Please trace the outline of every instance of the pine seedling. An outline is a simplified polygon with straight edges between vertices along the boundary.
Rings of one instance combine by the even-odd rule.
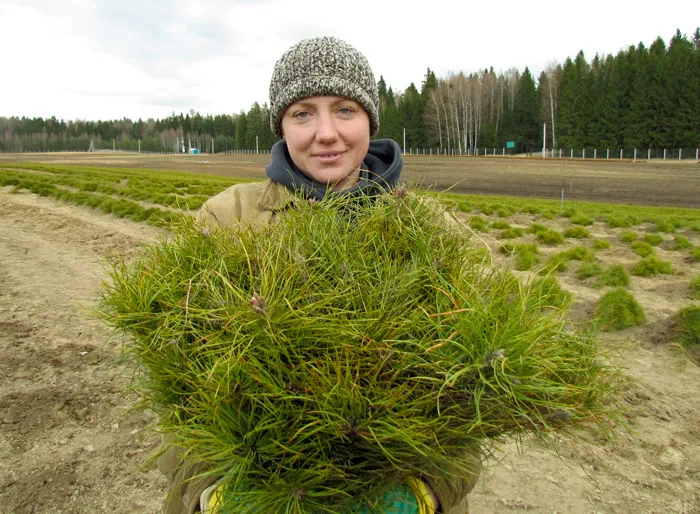
[[[576,226],[574,227],[570,227],[565,230],[563,234],[564,238],[584,239],[590,237],[590,232],[581,226]]]
[[[675,251],[687,249],[692,248],[692,243],[688,239],[688,238],[682,235],[676,235],[671,245],[670,249]]]
[[[691,290],[691,292],[693,299],[700,300],[700,275],[695,275],[691,280],[690,284]]]
[[[608,240],[596,238],[593,242],[593,248],[596,250],[609,249],[610,247],[610,243]]]
[[[546,229],[537,233],[537,239],[540,243],[548,245],[554,245],[561,244],[564,239],[561,233],[555,230],[550,229]]]
[[[622,265],[614,265],[601,273],[596,283],[596,287],[627,287],[630,283],[630,276]]]
[[[490,224],[490,228],[495,229],[501,230],[510,229],[511,227],[506,221],[502,220],[499,220],[495,221]]]
[[[641,257],[647,257],[654,254],[654,248],[648,243],[644,241],[635,241],[630,245],[633,252]]]
[[[300,199],[279,224],[259,229],[205,230],[192,219],[181,218],[168,239],[147,249],[136,262],[115,264],[102,296],[100,316],[114,328],[128,336],[125,349],[138,370],[136,385],[145,405],[159,415],[159,430],[185,451],[190,462],[203,463],[213,475],[224,476],[224,512],[343,512],[358,504],[376,505],[376,499],[411,476],[440,477],[469,473],[472,462],[462,458],[467,449],[484,455],[496,439],[546,435],[559,428],[589,425],[610,434],[610,423],[620,419],[614,403],[621,383],[620,373],[608,364],[592,336],[570,331],[565,305],[551,283],[525,283],[476,259],[480,250],[433,205],[409,194],[354,199],[337,195],[314,205]]]
[[[652,246],[656,246],[660,245],[663,241],[663,237],[661,235],[657,234],[645,234],[643,238],[643,241],[651,245]]]
[[[674,334],[674,341],[685,347],[697,347],[700,343],[700,307],[696,306],[690,306],[679,311],[676,317],[676,325],[673,330]]]
[[[638,236],[636,232],[628,231],[623,231],[620,235],[620,240],[626,243],[632,243],[632,242],[637,240]]]
[[[694,263],[696,262],[700,262],[700,246],[699,246],[692,249],[689,254],[689,260]]]
[[[603,272],[602,268],[599,264],[592,262],[583,262],[577,270],[576,275],[579,280],[585,280],[594,276],[598,276]]]
[[[524,233],[523,229],[519,227],[511,227],[502,231],[499,236],[500,239],[512,239],[522,237]]]
[[[638,325],[644,322],[646,318],[643,308],[629,292],[623,289],[618,289],[607,292],[598,302],[594,314],[595,323],[604,331],[616,331]]]
[[[646,277],[653,276],[659,274],[667,274],[669,275],[674,273],[672,265],[670,262],[664,261],[654,256],[645,257],[634,265],[633,265],[630,271],[631,275]]]

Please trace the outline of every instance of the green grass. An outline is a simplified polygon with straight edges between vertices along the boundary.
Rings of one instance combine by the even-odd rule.
[[[488,232],[488,223],[486,219],[480,216],[476,215],[471,217],[468,221],[468,225],[474,230],[478,232]]]
[[[563,234],[564,238],[584,239],[590,237],[590,232],[581,226],[571,227],[566,229]]]
[[[683,309],[677,314],[677,324],[674,331],[675,335],[674,342],[678,343],[687,348],[700,345],[700,306],[691,306]]]
[[[618,373],[587,332],[576,332],[567,319],[565,307],[572,299],[551,276],[524,284],[512,274],[474,264],[464,238],[440,213],[416,196],[384,195],[358,209],[355,199],[340,196],[318,204],[300,201],[281,223],[258,230],[204,230],[185,216],[167,240],[155,245],[133,262],[116,264],[101,296],[100,316],[124,336],[129,357],[143,371],[134,382],[149,408],[157,414],[160,432],[177,434],[177,444],[215,469],[231,471],[232,479],[225,483],[226,512],[236,512],[235,497],[259,512],[347,512],[347,501],[372,501],[378,490],[403,484],[408,476],[444,477],[444,470],[469,471],[462,460],[465,448],[491,450],[489,438],[547,434],[565,422],[607,433],[620,419],[609,412],[619,392],[615,378]],[[288,488],[309,491],[301,505]]]
[[[598,263],[592,262],[583,262],[579,267],[576,273],[576,277],[580,280],[585,280],[592,277],[598,276],[602,273],[603,269]]]
[[[653,228],[654,232],[675,233],[677,226],[675,220],[671,219],[662,219],[657,221]]]
[[[511,212],[535,215],[545,219],[552,219],[565,213],[571,215],[571,222],[575,224],[574,220],[583,217],[604,222],[613,227],[630,228],[639,225],[643,222],[657,225],[661,222],[666,221],[678,229],[685,227],[700,232],[700,209],[621,204],[613,204],[596,202],[574,201],[567,202],[566,210],[562,211],[559,200],[499,196],[465,195],[449,193],[438,195],[458,207],[463,206],[466,212],[470,212],[474,205],[498,205],[508,208]]]
[[[593,242],[593,247],[595,250],[599,250],[608,249],[611,247],[610,242],[606,239],[595,238]]]
[[[632,227],[638,224],[639,222],[637,218],[631,215],[627,215],[621,214],[615,213],[617,214],[612,214],[606,218],[607,224],[612,228],[627,228]]]
[[[663,241],[663,237],[658,234],[645,234],[642,240],[652,246],[656,246],[660,245]]]
[[[547,230],[539,231],[536,235],[537,241],[543,244],[548,245],[557,245],[563,243],[564,237],[561,233],[555,230],[551,229],[545,229]]]
[[[491,229],[503,230],[511,228],[510,224],[503,220],[498,220],[491,223],[490,226]]]
[[[671,250],[676,251],[681,250],[688,249],[693,247],[692,243],[688,239],[688,238],[682,235],[676,235],[670,247]]]
[[[632,243],[632,242],[637,240],[638,236],[639,235],[635,232],[629,231],[623,231],[620,235],[620,240],[626,243]]]
[[[595,256],[591,250],[583,246],[577,246],[561,252],[551,255],[546,264],[540,272],[542,274],[554,273],[559,272],[564,272],[568,270],[568,262],[572,260],[591,262],[595,257]]]
[[[569,259],[562,253],[558,253],[550,256],[547,261],[545,265],[540,269],[539,274],[544,275],[548,275],[554,273],[562,273],[568,271],[568,263]]]
[[[699,246],[692,249],[689,254],[689,258],[691,262],[695,263],[700,262],[700,246]]]
[[[648,242],[642,241],[635,241],[630,245],[633,252],[641,257],[648,257],[654,253],[654,248]]]
[[[694,276],[693,276],[690,282],[691,292],[693,299],[700,300],[700,275],[696,275]]]
[[[524,230],[519,227],[509,227],[501,232],[499,236],[500,239],[511,239],[521,237],[524,235]]]
[[[573,297],[571,293],[563,289],[558,281],[555,277],[550,275],[551,276],[540,277],[536,278],[532,284],[533,290],[537,291],[540,296],[544,299],[544,305],[557,308],[564,308],[571,304]]]
[[[596,283],[596,287],[627,287],[630,283],[630,277],[628,273],[622,265],[613,265],[601,273]]]
[[[532,267],[540,262],[539,254],[539,250],[536,244],[532,243],[507,243],[501,246],[500,251],[506,254],[515,256],[515,269],[519,271],[525,271],[531,269]]]
[[[65,202],[91,207],[117,216],[159,225],[169,223],[174,211],[184,211],[198,209],[206,199],[235,183],[242,181],[218,176],[196,175],[164,170],[78,166],[62,166],[37,163],[0,164],[0,186],[9,185],[45,196],[51,196]]]
[[[646,318],[643,308],[629,292],[623,289],[615,289],[607,293],[597,302],[594,317],[596,325],[603,331],[616,331],[638,325],[644,322]]]
[[[549,228],[539,223],[533,223],[527,230],[527,232],[533,234],[537,234],[542,232],[546,232]]]
[[[635,276],[649,277],[660,274],[673,274],[674,272],[671,263],[660,259],[654,256],[650,256],[644,258],[631,267],[630,273]]]
[[[578,214],[576,215],[571,217],[571,223],[576,225],[589,226],[593,224],[594,220],[590,217],[586,215]]]

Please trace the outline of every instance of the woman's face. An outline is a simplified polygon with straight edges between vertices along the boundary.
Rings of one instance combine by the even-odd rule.
[[[359,104],[352,100],[335,96],[316,96],[301,100],[289,106],[282,117],[281,125],[291,158],[298,168],[316,182],[337,190],[353,186],[357,183],[361,164],[368,151],[369,143],[369,116]]]

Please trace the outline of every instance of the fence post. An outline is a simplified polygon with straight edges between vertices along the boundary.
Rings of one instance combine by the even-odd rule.
[[[594,159],[597,159],[597,149],[598,148],[594,149]]]
[[[700,155],[700,151],[699,153],[700,148],[696,148],[696,159],[697,161]]]
[[[620,152],[620,159],[624,158],[623,157],[623,150],[621,147]]]
[[[505,156],[505,148],[503,148],[502,151],[502,156]]]
[[[679,148],[679,160],[683,159],[682,158],[682,148]]]
[[[571,150],[570,158],[573,159],[573,147]]]
[[[582,151],[582,159],[585,159],[585,146]]]
[[[663,160],[666,160],[666,155],[667,151],[664,147],[663,154]]]
[[[650,158],[650,153],[651,151],[649,147],[647,154],[647,160],[650,160],[651,156]]]
[[[610,148],[606,149],[606,159],[609,159],[609,149]]]

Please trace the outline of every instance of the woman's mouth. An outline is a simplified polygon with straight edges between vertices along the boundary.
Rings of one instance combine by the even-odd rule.
[[[340,159],[341,153],[339,152],[323,152],[321,153],[313,154],[313,157],[322,163],[326,164],[335,162]]]

